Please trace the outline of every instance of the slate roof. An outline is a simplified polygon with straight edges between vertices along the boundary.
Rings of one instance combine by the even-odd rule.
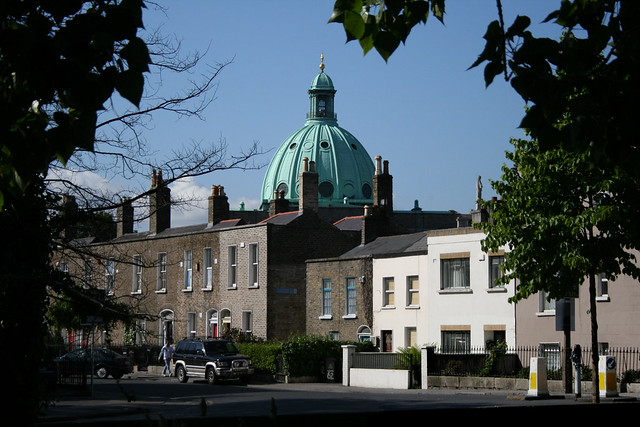
[[[345,258],[363,256],[388,255],[418,252],[423,252],[427,251],[427,232],[419,232],[417,233],[380,237],[367,244],[359,246],[341,255],[340,258]]]

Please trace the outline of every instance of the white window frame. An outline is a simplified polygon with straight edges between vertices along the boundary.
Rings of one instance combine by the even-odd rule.
[[[195,312],[187,312],[187,336],[190,338],[196,338],[197,336],[197,313]]]
[[[470,330],[447,330],[445,331],[441,331],[442,339],[442,352],[449,353],[466,353],[470,351],[471,337]]]
[[[556,311],[556,301],[554,298],[550,302],[547,298],[548,296],[548,292],[541,291],[538,293],[539,297],[539,313],[553,315]]]
[[[184,275],[183,280],[184,280],[183,285],[183,291],[192,291],[193,287],[193,250],[185,250],[184,253],[183,271]]]
[[[227,288],[232,289],[237,289],[237,269],[238,249],[237,245],[229,245],[227,249],[227,253],[228,255],[227,259],[228,263],[227,274]]]
[[[242,313],[242,331],[245,333],[252,333],[253,318],[253,314],[251,310],[243,310]]]
[[[106,259],[105,262],[105,293],[110,296],[115,295],[115,259]]]
[[[212,248],[208,247],[203,249],[203,289],[207,290],[211,290],[213,287],[213,253]]]
[[[383,280],[383,304],[382,304],[384,308],[395,308],[395,277],[384,277]]]
[[[596,279],[597,292],[596,301],[609,301],[610,298],[608,290],[609,288],[609,283],[608,279],[604,273],[599,273]]]
[[[405,327],[405,347],[415,347],[418,345],[417,342],[417,328],[414,326],[409,326]]]
[[[345,314],[344,318],[356,318],[357,308],[357,293],[356,284],[357,282],[355,277],[347,277],[345,285]]]
[[[249,252],[248,269],[249,273],[248,278],[249,281],[248,286],[251,288],[259,288],[259,250],[258,243],[249,243]]]
[[[450,258],[441,258],[441,290],[466,290],[470,289],[470,257],[452,257]]]
[[[168,254],[165,252],[159,252],[157,255],[157,273],[156,288],[156,292],[167,292],[167,274]]]
[[[503,288],[505,285],[497,285],[495,281],[504,276],[501,266],[504,262],[505,258],[504,255],[489,255],[489,288],[492,289]]]
[[[141,294],[142,290],[143,266],[142,255],[137,254],[133,256],[132,271],[132,294]]]
[[[406,286],[407,292],[406,299],[406,306],[410,308],[420,308],[419,293],[420,283],[418,275],[410,275],[406,277]]]
[[[561,347],[559,343],[555,342],[550,342],[546,343],[539,343],[539,356],[546,359],[547,370],[550,372],[555,371],[559,371],[562,366],[562,362]]]
[[[330,278],[322,278],[322,308],[321,319],[332,319],[332,284]]]

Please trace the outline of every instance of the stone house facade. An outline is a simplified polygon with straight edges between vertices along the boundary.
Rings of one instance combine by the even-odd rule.
[[[317,181],[314,177],[315,172],[307,164],[300,178],[301,186],[315,185],[316,191],[309,190],[298,211],[278,212],[276,204],[271,216],[254,224],[246,224],[243,219],[229,219],[228,201],[220,187],[213,187],[209,202],[209,223],[175,228],[170,228],[170,196],[159,175],[152,178],[150,231],[133,233],[131,206],[125,201],[118,210],[118,236],[114,239],[98,243],[88,238],[74,241],[75,251],[61,251],[54,255],[55,261],[81,283],[103,290],[108,297],[126,301],[138,316],[136,327],[138,341],[163,342],[166,338],[173,341],[186,337],[215,337],[233,329],[267,339],[285,339],[295,332],[305,333],[305,261],[307,257],[335,256],[357,245],[360,239],[360,233],[341,230],[318,216],[313,194],[317,194]],[[121,337],[118,331],[113,331],[110,338],[117,342]]]
[[[372,261],[371,257],[363,256],[350,257],[346,256],[337,258],[309,260],[306,265],[307,292],[306,297],[307,310],[306,315],[306,332],[313,335],[317,335],[337,340],[356,341],[365,341],[371,339],[371,329],[373,324],[371,287],[366,285],[371,284]]]

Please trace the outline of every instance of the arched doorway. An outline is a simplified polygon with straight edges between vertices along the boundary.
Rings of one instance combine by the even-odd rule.
[[[222,329],[221,331],[222,337],[231,333],[231,311],[228,309],[222,309],[220,314],[222,325]]]
[[[357,335],[357,341],[360,342],[370,342],[371,340],[371,330],[368,326],[364,325],[362,325],[358,328]]]
[[[207,338],[218,338],[220,333],[219,328],[218,318],[219,314],[217,309],[212,309],[207,312]]]
[[[174,343],[174,315],[173,311],[169,310],[165,310],[160,313],[159,320],[159,340],[160,344],[164,344],[167,341]]]

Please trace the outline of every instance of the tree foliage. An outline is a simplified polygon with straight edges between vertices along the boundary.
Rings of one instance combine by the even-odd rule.
[[[502,179],[491,183],[501,199],[482,203],[491,212],[491,221],[478,225],[488,234],[482,245],[485,251],[495,251],[507,244],[510,251],[505,255],[504,276],[498,281],[505,284],[517,278],[518,286],[512,301],[518,301],[538,292],[546,292],[550,298],[557,299],[575,295],[576,290],[590,274],[605,274],[611,281],[622,273],[640,278],[640,272],[630,249],[636,244],[624,226],[628,222],[625,208],[617,201],[628,185],[638,185],[636,181],[591,166],[588,158],[560,148],[553,150],[541,150],[535,140],[511,140],[514,150],[506,155],[511,165],[504,165]]]
[[[150,58],[145,42],[136,34],[142,26],[143,0],[91,0],[29,1],[7,0],[0,5],[0,108],[3,112],[0,124],[2,147],[0,158],[0,207],[8,192],[18,194],[26,188],[37,174],[46,174],[49,164],[55,159],[65,163],[77,148],[92,150],[98,113],[115,91],[137,106],[141,98],[144,84],[144,73],[148,71]]]
[[[539,143],[542,149],[553,149],[559,146],[589,154],[590,161],[599,167],[624,170],[628,173],[638,173],[637,165],[640,158],[633,107],[640,96],[640,29],[637,18],[640,14],[640,2],[632,0],[558,0],[559,8],[548,13],[545,23],[554,23],[562,27],[565,36],[560,40],[534,36],[530,28],[530,17],[518,15],[510,26],[504,23],[501,0],[496,0],[498,18],[489,23],[484,38],[487,44],[470,68],[484,64],[485,85],[491,84],[496,76],[502,75],[529,106],[521,123]],[[445,0],[336,0],[330,22],[342,23],[348,40],[358,40],[365,54],[374,47],[386,61],[408,36],[414,26],[426,23],[430,13],[444,23]],[[556,125],[561,119],[567,124],[559,129]]]

